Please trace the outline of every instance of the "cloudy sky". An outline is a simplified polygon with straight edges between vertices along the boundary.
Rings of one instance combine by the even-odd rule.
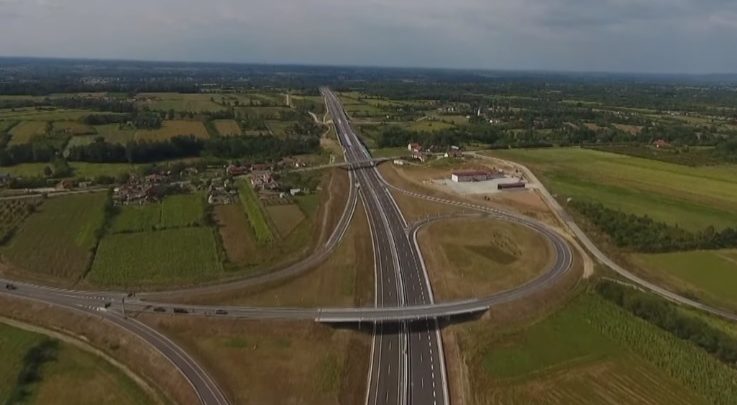
[[[0,55],[241,62],[288,63],[544,70],[711,73],[737,73],[737,1],[727,0],[258,0],[0,0]]]

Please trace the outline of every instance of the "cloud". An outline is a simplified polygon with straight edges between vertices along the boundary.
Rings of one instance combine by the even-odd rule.
[[[737,3],[730,0],[292,0],[269,1],[241,0],[26,0],[0,0],[0,55],[121,58],[168,60],[195,60],[455,67],[632,71],[737,72],[737,56],[733,51],[737,38]]]

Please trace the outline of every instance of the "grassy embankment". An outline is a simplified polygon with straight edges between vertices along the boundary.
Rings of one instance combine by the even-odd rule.
[[[147,393],[125,374],[101,358],[69,345],[36,333],[29,332],[0,323],[0,356],[3,360],[0,364],[0,403],[6,404],[27,403],[91,404],[102,403],[131,404],[145,404],[154,403]]]

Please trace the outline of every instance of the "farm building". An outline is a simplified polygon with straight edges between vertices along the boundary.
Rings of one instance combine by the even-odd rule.
[[[473,170],[471,171],[456,171],[451,174],[451,180],[456,183],[467,182],[474,182],[485,181],[497,178],[502,176],[500,173],[496,172],[481,170]]]

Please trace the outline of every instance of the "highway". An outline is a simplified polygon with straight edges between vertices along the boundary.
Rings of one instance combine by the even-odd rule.
[[[447,382],[442,344],[437,319],[425,319],[411,322],[377,323],[372,346],[371,367],[367,395],[367,404],[445,404],[449,403]],[[406,231],[408,225],[379,172],[373,166],[356,172],[357,181],[369,219],[374,250],[376,270],[375,303],[377,307],[427,306],[434,304],[433,294],[420,252]],[[321,89],[341,142],[346,151],[347,162],[365,162],[373,159],[353,130],[337,97],[329,89]]]

